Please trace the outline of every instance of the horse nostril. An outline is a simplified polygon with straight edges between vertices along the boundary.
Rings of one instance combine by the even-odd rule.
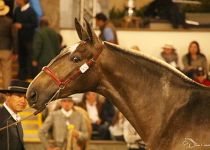
[[[29,96],[29,102],[32,106],[33,105],[36,103],[37,99],[37,95],[36,91],[31,91],[30,95]]]

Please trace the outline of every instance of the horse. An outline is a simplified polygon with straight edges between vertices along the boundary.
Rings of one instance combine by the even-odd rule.
[[[127,49],[111,43],[100,40],[95,33],[87,21],[84,28],[75,18],[75,27],[78,35],[81,41],[73,45],[66,48],[47,65],[33,80],[29,86],[26,96],[30,106],[38,110],[42,110],[49,101],[68,96],[77,93],[81,93],[89,91],[99,93],[107,98],[120,110],[133,126],[141,137],[151,150],[183,150],[187,148],[195,149],[202,148],[207,148],[209,142],[210,132],[210,88],[195,82],[173,67],[166,63],[156,58],[137,51]]]

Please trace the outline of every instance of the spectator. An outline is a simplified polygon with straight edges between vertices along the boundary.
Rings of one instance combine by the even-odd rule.
[[[111,139],[110,131],[109,130],[109,126],[111,125],[116,112],[115,113],[115,109],[113,105],[110,100],[106,99],[105,99],[102,105],[101,113],[100,117],[101,115],[101,119],[103,120],[102,128],[103,126],[104,133],[102,137],[103,139],[107,140]]]
[[[119,111],[118,110],[115,114],[115,116],[113,118],[111,126],[109,128],[111,135],[111,137],[115,140],[120,141],[124,141],[123,130],[123,126],[125,118],[124,118],[123,114]]]
[[[205,55],[200,52],[200,47],[198,42],[196,41],[192,41],[189,45],[188,49],[188,53],[185,55],[184,55],[182,60],[183,62],[184,68],[183,70],[186,75],[191,78],[194,78],[195,72],[198,67],[202,67],[204,69],[204,73],[207,74],[208,70],[207,72],[207,60],[205,56]]]
[[[93,132],[92,137],[92,139],[99,140],[108,140],[110,139],[110,135],[109,130],[108,130],[110,117],[107,117],[107,115],[111,112],[108,112],[110,110],[105,109],[103,109],[104,107],[102,102],[98,100],[98,96],[96,93],[90,92],[88,92],[84,94],[82,102],[78,104],[80,106],[85,109],[88,113],[91,120]],[[109,105],[108,103],[107,105]],[[107,112],[105,111],[107,110]],[[108,118],[105,118],[106,117]]]
[[[146,148],[145,144],[141,138],[131,124],[126,120],[124,122],[123,132],[124,138],[127,144],[128,150],[145,150]]]
[[[77,145],[75,146],[79,146],[82,149],[84,149],[83,144],[88,138],[88,134],[87,127],[85,123],[85,121],[81,113],[75,111],[74,107],[74,103],[71,97],[67,98],[65,98],[61,100],[61,109],[54,112],[50,113],[44,122],[43,125],[40,130],[39,135],[41,141],[45,148],[49,150],[52,149],[65,149],[68,145],[70,140],[76,141]],[[52,128],[52,139],[53,143],[50,143],[47,136],[48,135],[51,128]],[[68,131],[68,126],[75,126],[73,127],[75,128],[70,131]],[[73,137],[71,138],[73,139],[69,139],[69,136]],[[70,136],[69,132],[71,132]]]
[[[0,90],[0,93],[2,93],[6,94],[6,100],[3,105],[0,109],[0,128],[7,126],[5,125],[11,124],[15,122],[20,120],[20,116],[16,113],[23,111],[27,105],[27,102],[25,96],[26,91],[29,84],[28,82],[24,82],[19,80],[12,80],[10,85],[8,89],[4,90]],[[10,127],[5,130],[0,131],[0,145],[2,150],[24,150],[23,135],[23,131],[21,123],[17,123],[17,124]]]
[[[12,57],[15,52],[14,46],[12,46],[13,44],[14,38],[12,28],[12,21],[9,17],[5,16],[9,11],[9,7],[6,5],[5,5],[4,1],[1,0],[0,3],[0,41],[0,70],[2,73],[3,84],[3,88],[7,88],[11,80],[12,76],[12,65],[11,67],[12,61]],[[12,51],[12,47],[14,51],[13,53]]]
[[[98,13],[98,15],[97,13],[95,17],[96,19],[96,24],[99,28],[100,29],[100,33],[99,38],[100,36],[101,40],[110,42],[116,44],[118,44],[118,40],[115,28],[114,28],[113,24],[112,24],[109,22],[107,17],[102,13]]]
[[[210,86],[210,81],[206,79],[206,75],[203,68],[202,67],[198,67],[195,73],[195,77],[194,80],[199,83],[207,86]]]
[[[163,60],[171,65],[176,68],[179,69],[178,64],[178,56],[174,47],[172,47],[174,46],[170,44],[166,44],[162,47],[163,49],[163,51],[161,53],[161,57]]]
[[[56,31],[49,27],[49,23],[47,19],[43,17],[40,21],[40,28],[35,34],[33,42],[33,49],[32,60],[33,58],[32,64],[33,66],[38,68],[38,72],[41,71],[42,67],[47,65],[50,61],[52,59],[57,55],[59,54],[60,50],[60,44],[59,37]]]
[[[14,18],[14,26],[18,33],[18,48],[19,68],[19,75],[18,75],[20,79],[24,80],[28,78],[32,78],[32,44],[33,38],[37,24],[37,20],[38,22],[36,15],[34,11],[31,7],[28,1],[29,0],[16,0],[16,2],[18,6],[15,10],[13,20]]]

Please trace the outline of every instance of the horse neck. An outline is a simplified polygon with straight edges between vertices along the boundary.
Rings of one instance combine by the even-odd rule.
[[[137,131],[141,136],[145,142],[150,143],[155,140],[155,138],[159,132],[161,126],[162,126],[163,122],[161,114],[162,110],[161,110],[163,106],[159,107],[153,106],[159,103],[155,97],[149,97],[152,99],[147,99],[144,93],[149,93],[153,90],[147,87],[143,87],[141,83],[145,83],[150,77],[145,77],[142,73],[139,68],[144,66],[140,66],[134,55],[119,51],[120,50],[113,50],[112,48],[108,48],[103,51],[99,60],[100,71],[99,75],[101,80],[97,88],[97,92],[103,95],[111,100],[114,105],[118,107],[118,108],[132,124]],[[165,104],[159,102],[163,105]],[[153,103],[154,105],[151,105]]]

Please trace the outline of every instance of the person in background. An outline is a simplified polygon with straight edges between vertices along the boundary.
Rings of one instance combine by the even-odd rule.
[[[11,80],[12,76],[12,61],[14,57],[15,59],[15,53],[14,38],[13,29],[12,31],[13,25],[12,20],[8,17],[6,16],[8,13],[10,9],[9,8],[7,5],[5,5],[4,1],[0,0],[0,39],[0,70],[2,73],[3,89],[7,88]]]
[[[195,77],[194,80],[199,83],[207,86],[210,86],[210,82],[208,79],[207,81],[206,75],[203,68],[202,67],[198,67],[195,73]]]
[[[196,41],[192,41],[189,45],[188,49],[188,53],[185,55],[184,55],[182,60],[183,62],[184,67],[183,72],[189,77],[193,79],[197,68],[200,67],[202,67],[204,69],[204,73],[207,74],[208,70],[207,69],[207,60],[205,56],[205,55],[200,52],[200,47],[198,42]]]
[[[53,29],[49,27],[49,23],[46,17],[42,17],[40,21],[40,27],[38,31],[35,34],[33,42],[33,46],[32,63],[33,67],[37,67],[38,71],[37,73],[41,71],[42,67],[47,65],[54,57],[60,53],[60,41],[58,33]]]
[[[8,88],[9,89],[6,89],[0,90],[0,93],[4,93],[6,96],[6,100],[3,105],[0,109],[0,128],[4,127],[15,122],[20,120],[21,119],[18,113],[24,110],[27,105],[27,101],[25,97],[25,94],[27,90],[29,83],[27,82],[22,81],[18,80],[12,80]],[[21,123],[18,123],[4,130],[0,131],[0,149],[3,150],[24,150],[23,135],[23,131]]]
[[[109,128],[111,135],[112,139],[119,141],[124,141],[123,131],[123,127],[125,119],[125,118],[121,112],[119,111],[118,110],[115,114],[115,116],[113,118],[112,123]]]
[[[74,102],[72,98],[68,97],[69,98],[65,98],[61,99],[61,109],[60,109],[49,114],[43,124],[39,132],[39,136],[42,143],[47,150],[59,150],[64,149],[69,146],[68,145],[69,141],[74,140],[77,144],[73,146],[78,146],[82,149],[84,149],[83,144],[83,143],[87,141],[89,136],[88,134],[87,127],[85,123],[85,120],[81,113],[77,111],[75,111],[74,106]],[[49,132],[51,128],[52,130],[52,143],[49,142]],[[69,130],[68,130],[71,125],[73,128],[71,134],[72,139],[70,139],[69,138]]]
[[[112,117],[110,117],[110,114],[113,115],[112,105],[110,108],[110,102],[107,102],[105,103],[106,100],[103,102],[100,101],[97,94],[93,92],[88,92],[84,94],[82,102],[78,104],[78,105],[87,111],[89,116],[91,120],[93,132],[91,138],[94,140],[109,140],[110,138],[110,133],[108,128],[112,120]]]
[[[98,13],[98,15],[97,13],[95,17],[96,21],[96,24],[99,28],[100,29],[100,33],[99,38],[100,36],[101,40],[110,42],[116,44],[118,44],[118,40],[116,30],[114,26],[109,22],[107,17],[102,13]]]
[[[161,53],[161,58],[166,62],[176,68],[179,69],[178,62],[178,56],[174,47],[172,47],[174,46],[170,44],[166,44],[162,47],[163,51]]]
[[[38,20],[34,11],[31,7],[28,1],[29,0],[16,0],[17,7],[16,8],[14,12],[13,18],[14,26],[17,31],[18,41],[18,53],[19,65],[19,69],[18,78],[23,80],[31,78],[33,78],[33,76],[32,71],[33,73],[32,66],[32,44],[35,31],[35,30],[38,25]]]
[[[103,133],[102,131],[103,135],[102,138],[105,140],[109,140],[111,139],[111,135],[109,129],[110,125],[111,125],[116,112],[115,108],[114,107],[114,106],[109,99],[105,98],[102,104],[101,115],[100,115],[102,120],[103,120],[102,124],[101,125],[102,130],[103,128]]]
[[[133,127],[129,122],[130,121],[126,120],[124,122],[123,128],[123,132],[124,138],[127,144],[128,150],[146,150],[146,147],[144,142]]]

